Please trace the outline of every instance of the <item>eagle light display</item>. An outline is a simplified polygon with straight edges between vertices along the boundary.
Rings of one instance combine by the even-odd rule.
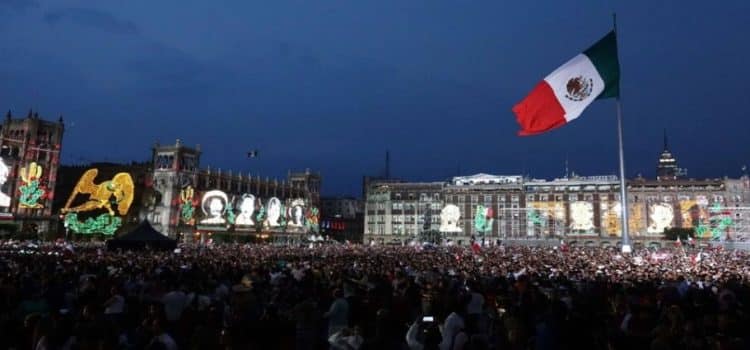
[[[113,235],[122,224],[122,216],[126,215],[133,201],[135,186],[129,173],[118,173],[112,179],[96,184],[94,180],[98,174],[98,169],[89,169],[80,178],[61,212],[64,216],[64,221],[68,228],[75,233],[84,234],[100,233],[106,235]],[[81,223],[77,214],[96,211],[106,211],[95,217],[90,217]],[[88,199],[80,205],[71,206],[79,195],[88,195]]]

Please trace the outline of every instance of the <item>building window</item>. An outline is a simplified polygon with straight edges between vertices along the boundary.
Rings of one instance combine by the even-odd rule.
[[[440,199],[440,195],[439,193],[435,193],[433,196],[434,201],[439,201]]]
[[[402,199],[401,198],[401,193],[396,193],[395,195],[395,199],[398,200]]]
[[[484,202],[487,203],[491,203],[492,201],[492,195],[484,195]]]
[[[548,201],[548,195],[544,194],[545,195],[540,195],[540,200],[543,201]]]
[[[427,201],[428,199],[428,195],[424,193],[421,193],[420,196],[420,200],[423,201]]]
[[[512,195],[511,197],[511,201],[514,202],[518,202],[519,200],[519,196],[517,195]]]
[[[478,203],[478,195],[471,195],[471,202],[472,204],[477,203]]]

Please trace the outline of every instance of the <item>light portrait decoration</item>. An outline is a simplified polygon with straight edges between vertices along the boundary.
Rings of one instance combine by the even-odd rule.
[[[0,158],[0,188],[6,183],[9,173],[9,169],[2,158]],[[10,206],[10,196],[0,190],[0,207],[4,207],[6,208]]]
[[[195,221],[194,218],[195,212],[196,202],[194,198],[194,190],[192,186],[188,186],[181,190],[180,197],[180,215],[181,221],[185,224],[189,225],[193,225]]]
[[[118,173],[112,179],[96,184],[94,180],[98,174],[98,169],[88,169],[81,177],[60,213],[65,214],[64,221],[66,227],[75,233],[84,234],[100,233],[106,235],[113,235],[122,224],[122,217],[126,215],[133,201],[135,187],[131,176],[127,173]],[[90,217],[82,222],[78,218],[78,214],[89,212],[103,212],[95,217]],[[71,206],[80,195],[88,195],[87,200],[78,206]]]
[[[235,224],[241,226],[255,226],[254,216],[256,209],[256,197],[252,194],[244,194],[240,199],[239,209],[239,213],[236,218]]]
[[[589,202],[583,201],[579,201],[570,203],[570,211],[571,221],[570,226],[571,230],[577,231],[590,232],[594,227],[594,221],[593,204]]]
[[[201,207],[204,217],[200,222],[202,224],[226,224],[227,220],[224,216],[231,205],[227,196],[223,191],[217,190],[212,190],[205,193],[202,198]]]
[[[292,201],[292,202],[288,210],[288,227],[299,228],[304,228],[305,224],[305,204],[304,200],[300,199],[296,199]]]
[[[668,203],[659,203],[653,204],[649,207],[649,213],[650,223],[647,229],[647,233],[654,234],[663,233],[665,229],[671,227],[674,217],[673,207]]]
[[[47,190],[41,183],[41,179],[44,169],[35,162],[33,162],[26,167],[21,168],[19,171],[19,175],[21,178],[23,184],[19,188],[20,195],[19,198],[19,207],[36,209],[45,207],[39,201],[45,197]]]
[[[282,220],[283,206],[280,200],[275,197],[271,197],[268,201],[266,208],[265,227],[276,228],[281,226],[280,220]]]
[[[462,232],[461,228],[458,225],[459,220],[461,215],[460,210],[457,205],[451,204],[447,204],[441,211],[440,218],[441,220],[439,230],[441,232],[448,232],[453,233]]]

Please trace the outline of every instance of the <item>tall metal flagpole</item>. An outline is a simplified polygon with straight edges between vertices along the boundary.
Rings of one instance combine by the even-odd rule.
[[[622,115],[622,109],[619,94],[616,98],[617,124],[619,160],[621,209],[622,244],[621,248],[623,253],[631,253],[631,248],[628,227],[628,202],[626,182],[624,157],[623,138]],[[613,20],[615,35],[616,33],[616,14],[613,13]]]

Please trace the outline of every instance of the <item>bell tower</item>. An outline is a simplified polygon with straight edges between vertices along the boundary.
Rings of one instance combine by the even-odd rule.
[[[152,149],[152,173],[144,207],[143,218],[148,219],[155,229],[171,237],[176,236],[180,217],[179,203],[181,190],[189,186],[196,187],[200,156],[200,146],[198,145],[194,148],[190,148],[183,145],[178,138],[173,145],[161,145],[156,142]]]

